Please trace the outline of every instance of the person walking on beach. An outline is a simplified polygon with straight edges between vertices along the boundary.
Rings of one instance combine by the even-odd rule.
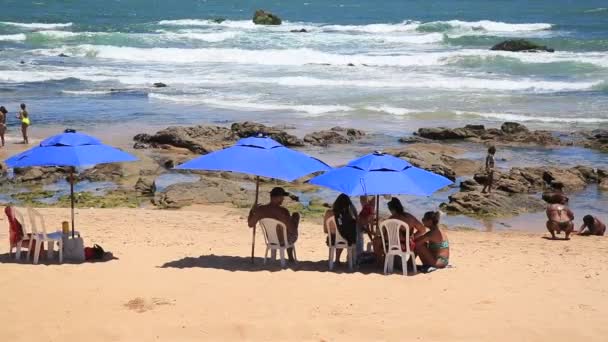
[[[21,109],[17,118],[20,119],[23,138],[23,143],[25,144],[29,144],[28,135],[27,130],[31,123],[28,111],[26,110],[26,106],[23,102],[20,106]]]
[[[5,135],[7,126],[6,125],[6,120],[8,112],[4,106],[0,106],[0,136],[1,146],[4,147],[5,145]]]
[[[488,149],[488,153],[485,160],[485,169],[487,178],[487,182],[482,191],[482,193],[491,193],[494,180],[495,162],[495,156],[496,150],[495,146],[492,146]]]
[[[597,236],[604,236],[606,229],[606,225],[596,217],[591,215],[587,215],[583,217],[583,224],[579,230],[578,235],[588,236],[592,235]]]
[[[562,195],[555,199],[555,201],[548,206],[546,213],[548,220],[546,226],[552,237],[552,239],[556,239],[555,233],[560,234],[563,230],[565,233],[565,240],[569,240],[570,235],[574,229],[574,225],[573,221],[575,217],[572,211],[568,207],[568,198]]]
[[[280,187],[274,187],[270,193],[270,202],[265,205],[256,205],[251,210],[248,217],[248,224],[250,228],[254,228],[258,221],[265,218],[269,218],[274,219],[286,225],[287,235],[286,240],[290,245],[296,242],[298,238],[298,229],[300,218],[299,212],[291,214],[286,208],[282,206],[284,201],[285,196],[289,196],[289,193]],[[284,243],[285,241],[282,230],[277,229],[277,234],[280,242]],[[289,248],[287,251],[289,260],[294,262],[293,249]]]

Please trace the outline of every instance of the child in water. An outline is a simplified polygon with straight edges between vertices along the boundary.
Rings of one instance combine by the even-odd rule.
[[[25,144],[29,144],[28,136],[27,133],[28,127],[29,127],[31,123],[30,121],[29,114],[26,109],[26,106],[23,102],[20,106],[21,109],[17,118],[20,119],[23,138],[23,143]]]

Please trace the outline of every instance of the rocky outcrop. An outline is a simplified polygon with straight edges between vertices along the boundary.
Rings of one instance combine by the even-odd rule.
[[[137,181],[134,188],[140,194],[147,196],[151,196],[155,194],[156,190],[156,186],[154,181],[150,179],[146,178],[142,178],[140,177]]]
[[[350,128],[334,127],[329,130],[325,130],[312,133],[308,134],[304,137],[304,142],[308,143],[315,146],[327,146],[333,144],[348,144],[360,139],[365,136],[364,132],[360,130]]]
[[[298,29],[300,30],[296,29],[290,30],[290,32],[295,33],[308,33],[308,30],[307,30],[303,28],[302,29]]]
[[[199,154],[205,154],[233,144],[239,138],[233,131],[225,127],[209,126],[195,126],[191,127],[173,126],[160,131],[153,135],[145,134],[139,134],[134,137],[136,143],[133,147],[137,149],[146,148],[161,148],[165,145],[176,147],[185,148],[192,152]]]
[[[14,178],[11,180],[16,183],[41,183],[46,184],[55,182],[61,179],[66,177],[69,173],[69,168],[59,167],[31,167],[27,168],[14,168]]]
[[[509,216],[529,212],[539,211],[543,209],[544,202],[534,194],[545,191],[542,198],[547,201],[551,201],[555,194],[560,193],[562,188],[567,191],[579,190],[590,184],[596,183],[601,180],[599,173],[588,167],[579,166],[567,169],[552,167],[540,167],[514,168],[505,173],[495,172],[494,190],[493,194],[482,194],[483,185],[487,183],[487,174],[476,174],[473,179],[463,181],[460,185],[460,192],[449,197],[449,203],[442,204],[442,208],[451,213],[478,216]]]
[[[393,150],[389,150],[386,152],[397,157],[402,158],[408,161],[413,165],[441,175],[455,182],[457,176],[471,175],[481,168],[481,163],[479,162],[466,159],[460,159],[453,156],[459,154],[457,151],[453,151],[446,147],[439,147],[434,144],[415,144],[405,149]]]
[[[516,216],[525,213],[542,211],[545,207],[544,201],[529,195],[514,195],[499,191],[494,191],[491,195],[483,194],[479,191],[468,191],[466,192],[457,192],[449,197],[449,203],[444,203],[440,205],[441,209],[451,214],[459,214],[478,217],[497,217]]]
[[[117,181],[124,177],[124,171],[121,165],[117,163],[113,163],[111,164],[102,164],[85,170],[78,175],[79,180],[87,180],[92,182],[111,181]]]
[[[544,46],[533,43],[527,40],[521,39],[516,39],[512,40],[507,40],[497,44],[492,47],[491,50],[507,51],[514,52],[541,52],[539,51],[548,52],[553,52],[556,50]]]
[[[163,88],[168,86],[164,83],[160,82],[157,82],[152,85],[156,88]]]
[[[304,146],[304,142],[300,139],[278,128],[266,126],[262,124],[253,122],[245,122],[241,123],[233,123],[230,130],[239,137],[242,138],[254,136],[261,134],[272,138],[283,145],[290,147],[295,147]]]
[[[224,18],[214,18],[209,20],[214,23],[219,24],[220,24],[227,20]]]
[[[237,183],[225,179],[219,178],[203,177],[200,182],[190,183],[180,183],[169,186],[161,192],[156,194],[154,200],[154,204],[162,208],[179,208],[190,205],[197,204],[210,204],[231,203],[238,206],[250,206],[253,200],[254,195],[252,191],[246,190]]]
[[[590,131],[577,133],[580,135],[579,139],[579,145],[589,148],[596,149],[608,153],[608,130],[600,129]]]
[[[255,12],[252,21],[257,25],[281,25],[283,21],[279,17],[272,13],[260,9]]]
[[[420,128],[415,134],[420,137],[433,140],[464,140],[474,142],[505,145],[522,146],[531,145],[552,146],[561,145],[560,139],[548,131],[532,131],[523,125],[512,122],[504,122],[500,129],[486,128],[482,125],[470,125],[460,128]]]

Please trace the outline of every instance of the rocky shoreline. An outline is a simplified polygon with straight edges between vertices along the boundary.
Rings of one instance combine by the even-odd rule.
[[[460,157],[467,152],[457,142],[500,146],[558,148],[566,146],[576,146],[608,152],[608,131],[597,130],[566,134],[548,131],[534,131],[519,123],[505,122],[498,128],[487,128],[481,125],[469,125],[459,128],[446,128],[438,127],[420,128],[413,136],[400,138],[401,146],[386,151],[417,166],[442,175],[457,182],[456,191],[450,194],[440,206],[446,213],[474,217],[506,217],[544,210],[545,204],[539,195],[547,191],[553,191],[558,184],[568,191],[577,191],[595,183],[600,190],[608,191],[608,170],[593,168],[589,165],[570,167],[515,167],[497,172],[495,178],[496,191],[491,195],[481,194],[485,178],[481,161]],[[161,189],[157,188],[156,180],[160,175],[167,174],[175,166],[200,154],[208,153],[231,145],[241,138],[261,134],[269,136],[287,146],[294,148],[323,148],[335,145],[353,144],[367,137],[366,132],[351,128],[336,127],[307,134],[302,138],[290,133],[296,127],[272,127],[253,122],[233,123],[230,127],[214,126],[169,127],[153,134],[141,133],[133,136],[134,148],[141,159],[137,166],[116,164],[102,165],[86,170],[79,174],[80,181],[117,183],[117,189],[107,191],[103,197],[80,194],[76,205],[83,207],[151,206],[173,209],[195,204],[229,204],[239,207],[248,207],[253,197],[253,177],[228,173],[194,172],[199,181],[173,184]],[[45,199],[55,196],[56,192],[43,190],[43,186],[66,178],[69,170],[61,168],[30,168],[15,171],[11,178],[3,171],[0,180],[0,187],[30,189],[26,196],[22,190],[9,195],[14,200],[26,204],[60,206],[66,203],[62,196],[50,205]],[[303,181],[287,184],[267,179],[262,185],[262,192],[279,183],[296,192],[309,193],[317,190]],[[321,212],[324,202],[314,199],[306,206],[295,202],[290,205],[309,212]]]

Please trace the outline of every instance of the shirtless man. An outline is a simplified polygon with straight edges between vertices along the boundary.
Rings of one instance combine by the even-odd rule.
[[[568,199],[566,196],[559,196],[556,201],[549,205],[546,211],[548,219],[546,226],[552,237],[552,239],[556,239],[555,233],[560,234],[563,230],[565,233],[565,240],[569,240],[570,235],[574,229],[574,213],[567,207]]]
[[[263,205],[257,205],[252,208],[249,214],[248,221],[249,227],[253,228],[259,220],[266,218],[271,218],[283,223],[286,227],[287,233],[287,243],[292,244],[298,240],[298,229],[300,218],[299,213],[290,214],[288,210],[282,206],[285,197],[290,195],[283,188],[275,187],[270,193],[270,203]],[[289,260],[294,262],[293,248],[287,249]],[[285,240],[282,231],[277,229],[277,234],[279,239],[283,244]]]
[[[603,236],[606,230],[606,225],[596,217],[589,215],[583,216],[583,225],[580,227],[578,235],[582,235],[587,236],[592,235],[599,236]]]
[[[6,123],[7,116],[8,112],[4,106],[0,106],[0,133],[1,147],[5,146],[5,141]]]

